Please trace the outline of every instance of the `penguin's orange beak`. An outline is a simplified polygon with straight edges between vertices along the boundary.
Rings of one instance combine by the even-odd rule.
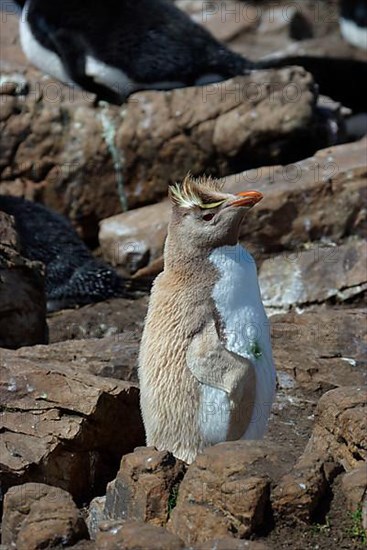
[[[249,191],[240,192],[236,194],[236,199],[226,204],[226,206],[233,206],[237,207],[244,206],[249,208],[253,206],[261,200],[263,196],[260,192],[251,190]]]

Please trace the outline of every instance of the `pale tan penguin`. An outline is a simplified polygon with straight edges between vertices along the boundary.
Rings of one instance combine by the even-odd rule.
[[[177,457],[189,463],[206,447],[222,441],[240,439],[258,439],[264,435],[275,390],[275,372],[272,356],[268,322],[261,299],[257,278],[256,266],[251,255],[238,244],[239,229],[249,209],[262,199],[262,195],[254,190],[234,195],[221,192],[216,182],[210,179],[194,180],[188,176],[181,185],[172,186],[169,193],[172,204],[172,212],[164,254],[164,271],[157,277],[153,286],[140,349],[139,372],[141,395],[141,407],[146,433],[147,445],[170,451]]]

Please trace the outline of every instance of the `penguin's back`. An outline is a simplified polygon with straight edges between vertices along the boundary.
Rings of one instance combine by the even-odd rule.
[[[199,330],[205,315],[205,304],[209,304],[209,295],[204,287],[202,293],[198,287],[192,289],[192,300],[187,299],[189,291],[182,282],[174,277],[162,272],[156,279],[153,285],[141,343],[139,358],[139,375],[141,406],[148,446],[153,445],[160,450],[169,449],[174,455],[187,462],[194,460],[198,449],[202,449],[202,444],[198,418],[199,414],[200,385],[186,366],[186,353],[193,334]],[[200,296],[199,301],[194,298]]]
[[[212,295],[215,305],[220,317],[221,335],[224,344],[227,349],[250,360],[254,364],[256,375],[256,396],[251,420],[249,426],[243,436],[246,439],[257,439],[262,437],[266,430],[270,409],[273,401],[275,388],[275,369],[273,361],[270,334],[270,327],[262,301],[258,281],[256,265],[252,256],[240,245],[216,248],[212,253],[210,259],[220,273],[213,290]]]

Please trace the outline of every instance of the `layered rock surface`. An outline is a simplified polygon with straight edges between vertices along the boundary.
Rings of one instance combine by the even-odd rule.
[[[135,94],[124,107],[102,106],[96,109],[89,103],[67,95],[59,84],[33,81],[29,85],[30,92],[24,96],[3,95],[7,115],[1,123],[5,149],[2,158],[0,191],[40,198],[47,205],[65,214],[79,225],[85,237],[92,237],[92,224],[122,209],[153,201],[167,193],[167,183],[182,179],[189,169],[195,176],[209,170],[215,175],[225,175],[238,168],[295,159],[297,149],[306,149],[311,154],[317,146],[328,145],[327,132],[320,131],[323,124],[315,107],[316,95],[312,78],[302,68],[287,68],[278,70],[259,72],[210,87],[181,89],[170,92],[147,92]],[[34,159],[43,159],[32,162],[29,157],[30,148]]]
[[[4,509],[2,529],[2,544],[22,550],[37,550],[41,548],[54,548],[58,546],[73,546],[77,541],[87,538],[87,528],[80,511],[76,506],[71,497],[66,491],[40,483],[28,483],[20,486],[13,487],[7,492],[4,502]]]
[[[365,201],[367,174],[365,163],[367,142],[365,138],[357,142],[336,146],[318,151],[314,156],[302,161],[284,166],[271,166],[243,172],[222,179],[224,190],[235,193],[248,188],[257,188],[265,197],[246,217],[241,228],[241,240],[254,254],[258,262],[271,253],[286,251],[281,257],[290,264],[299,257],[304,245],[313,241],[317,242],[312,248],[314,256],[321,255],[320,249],[351,234],[363,237],[367,228]],[[99,236],[104,257],[114,265],[126,266],[132,271],[157,259],[162,253],[170,211],[167,201],[103,220]],[[329,264],[340,254],[328,248],[325,252]],[[134,254],[135,264],[129,263],[129,254]]]
[[[48,355],[48,346],[34,347],[34,357],[31,348],[17,352],[1,351],[1,415],[2,429],[0,435],[0,480],[4,492],[11,486],[30,481],[46,482],[69,491],[80,502],[102,490],[117,468],[121,454],[131,451],[135,446],[144,443],[144,433],[140,415],[138,388],[134,383],[99,377],[88,373],[88,362],[74,355],[74,361],[70,361],[71,354],[58,354],[57,358]]]

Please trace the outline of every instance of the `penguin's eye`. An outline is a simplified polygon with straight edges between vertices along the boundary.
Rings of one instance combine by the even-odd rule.
[[[208,221],[212,220],[213,219],[215,214],[213,213],[208,213],[204,215],[203,216],[203,220]]]

